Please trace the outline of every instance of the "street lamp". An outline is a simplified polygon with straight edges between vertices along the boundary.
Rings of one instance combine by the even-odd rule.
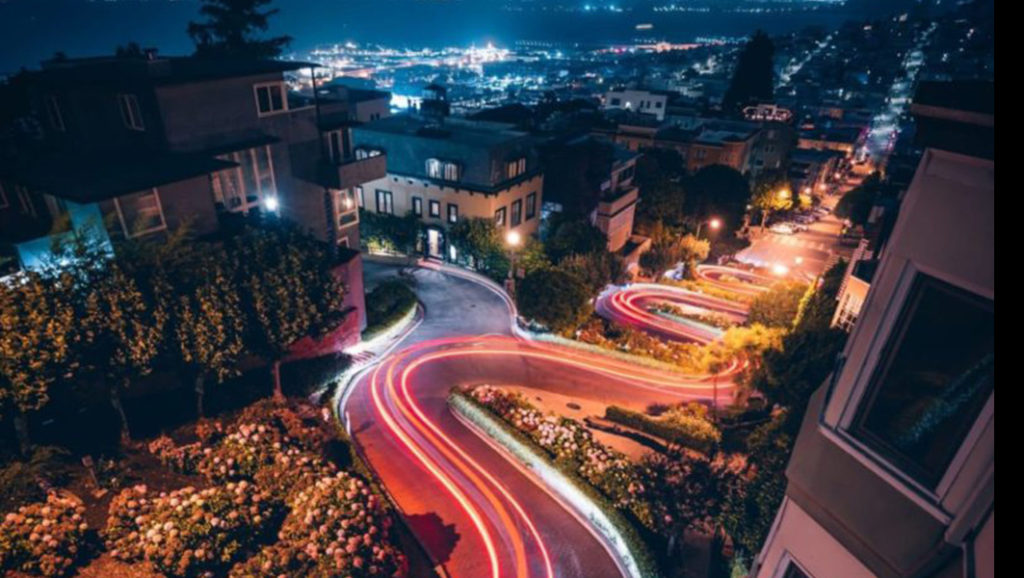
[[[700,222],[699,221],[695,236],[699,240],[702,228],[705,223],[714,231],[720,230],[722,224],[721,220],[715,216],[711,218]]]
[[[777,263],[772,266],[772,273],[776,275],[781,277],[786,275],[789,271],[788,267],[780,263]]]
[[[268,196],[264,201],[264,205],[268,211],[276,213],[279,208],[279,199],[275,196]]]
[[[514,277],[515,265],[516,249],[522,241],[520,233],[514,230],[509,230],[505,236],[505,241],[509,248],[510,265],[508,275],[508,292],[514,296],[515,292],[515,275]]]

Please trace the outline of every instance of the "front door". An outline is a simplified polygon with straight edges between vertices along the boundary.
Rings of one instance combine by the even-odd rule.
[[[443,259],[442,248],[442,241],[441,232],[437,229],[431,228],[427,230],[427,253],[429,257],[440,259]]]

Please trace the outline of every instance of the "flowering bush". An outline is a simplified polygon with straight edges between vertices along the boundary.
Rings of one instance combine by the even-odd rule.
[[[291,511],[279,531],[280,541],[234,568],[230,574],[234,577],[281,576],[388,576],[405,575],[405,558],[391,545],[388,537],[391,520],[379,498],[359,479],[342,472],[319,480],[314,484],[296,493],[289,503]]]
[[[283,508],[265,492],[244,480],[201,490],[190,487],[150,497],[146,486],[136,486],[125,490],[114,498],[110,506],[107,526],[103,533],[111,556],[127,562],[147,560],[158,570],[170,576],[204,576],[225,568],[243,558],[274,530]]]
[[[38,502],[19,507],[17,511],[6,514],[0,525],[0,573],[13,570],[29,574],[45,576],[63,576],[73,569],[82,552],[88,527],[83,518],[84,508],[79,500],[73,497],[63,497],[51,492],[44,502]]]
[[[597,442],[589,430],[577,421],[568,418],[544,414],[529,403],[522,395],[487,385],[483,385],[470,390],[470,396],[526,435],[551,455],[555,461],[576,471],[582,478],[596,487],[618,506],[623,507],[631,505],[634,495],[639,489],[633,466],[624,455]]]

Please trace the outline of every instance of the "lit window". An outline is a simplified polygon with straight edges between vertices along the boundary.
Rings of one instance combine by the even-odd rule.
[[[526,158],[524,157],[506,163],[506,179],[513,179],[525,173],[526,171]]]
[[[422,198],[415,195],[412,199],[412,209],[414,216],[421,217],[423,214],[423,209]]]
[[[378,149],[374,149],[370,148],[360,147],[355,150],[355,159],[360,160],[375,157],[381,155],[382,151]]]
[[[445,163],[444,170],[444,180],[449,181],[457,181],[461,178],[459,165],[455,163]]]
[[[429,216],[435,218],[440,218],[440,202],[436,200],[429,200]]]
[[[254,88],[258,112],[259,116],[269,115],[287,110],[287,102],[284,83],[257,84]]]
[[[376,209],[378,213],[390,214],[394,214],[393,197],[392,192],[378,189],[376,192]]]
[[[447,204],[448,220],[449,223],[457,223],[458,219],[458,205],[451,203]]]
[[[437,159],[428,159],[426,162],[426,168],[427,176],[431,178],[442,179],[444,172],[444,163]]]
[[[994,302],[925,275],[918,275],[872,377],[868,392],[860,406],[851,429],[855,436],[922,484],[933,488],[939,483],[994,389]]]
[[[144,131],[145,129],[140,109],[137,98],[134,94],[120,94],[118,98],[120,110],[123,122],[126,127],[132,130],[139,131]]]
[[[495,211],[495,225],[498,227],[504,227],[506,223],[506,207],[501,207]]]

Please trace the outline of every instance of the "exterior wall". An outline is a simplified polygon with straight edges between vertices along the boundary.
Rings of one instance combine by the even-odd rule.
[[[364,123],[386,117],[390,115],[390,102],[386,99],[382,98],[362,101],[355,103],[353,107],[354,111],[354,120]]]
[[[852,578],[875,578],[874,574],[849,552],[823,527],[794,501],[785,498],[759,561],[759,568],[751,575],[757,578],[780,578],[789,563],[796,563],[807,575],[817,578],[833,577]]]
[[[506,229],[510,228],[511,204],[520,199],[523,203],[523,222],[514,229],[524,235],[532,235],[538,231],[542,203],[543,175],[538,175],[494,194],[487,194],[465,190],[449,185],[438,185],[418,179],[388,173],[387,177],[369,182],[364,185],[362,202],[365,210],[376,212],[376,190],[390,191],[393,195],[394,215],[403,216],[413,210],[412,199],[416,195],[423,199],[423,211],[422,222],[447,228],[447,205],[452,202],[457,205],[460,219],[471,217],[494,219],[496,210],[506,207]],[[526,220],[526,196],[531,193],[537,193],[535,215]],[[429,200],[441,201],[440,216],[435,218],[429,216]]]
[[[207,149],[252,138],[266,132],[292,140],[288,134],[279,135],[281,127],[278,121],[291,117],[296,111],[284,111],[261,117],[258,113],[254,86],[261,83],[283,82],[282,73],[260,75],[157,87],[156,93],[165,130],[167,143],[171,150],[188,151]],[[306,138],[316,138],[315,126],[309,125],[313,132]]]
[[[629,239],[632,233],[635,212],[638,195],[638,190],[634,187],[613,200],[600,202],[596,210],[595,225],[608,236],[608,251],[615,252],[622,248]]]
[[[155,188],[166,227],[166,231],[174,231],[185,225],[191,233],[197,235],[205,235],[216,231],[219,225],[213,201],[213,194],[208,175],[204,175]],[[99,206],[112,236],[122,238],[125,234],[124,226],[113,199],[100,201]],[[158,234],[159,230],[144,236]]]

